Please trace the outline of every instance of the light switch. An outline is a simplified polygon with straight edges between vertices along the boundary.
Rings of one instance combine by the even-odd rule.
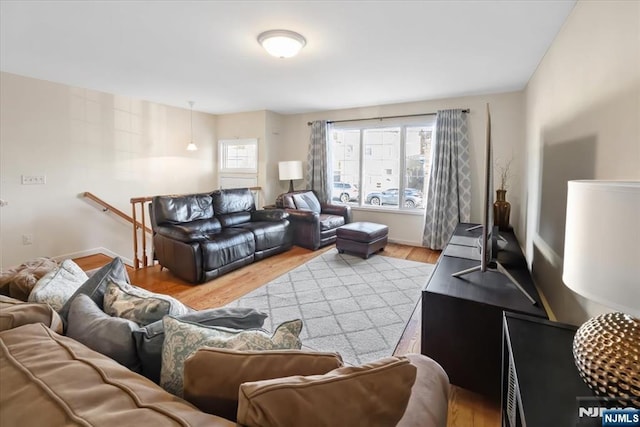
[[[46,175],[22,175],[21,178],[21,184],[24,185],[42,185],[46,184]]]

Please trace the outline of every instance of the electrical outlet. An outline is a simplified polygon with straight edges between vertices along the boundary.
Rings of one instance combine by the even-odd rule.
[[[23,245],[32,245],[33,243],[33,235],[31,234],[24,234],[23,236],[22,234],[22,239]]]
[[[24,185],[42,185],[46,184],[46,175],[21,175],[21,184]]]

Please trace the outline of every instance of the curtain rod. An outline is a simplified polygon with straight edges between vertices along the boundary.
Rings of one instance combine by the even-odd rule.
[[[432,113],[415,114],[407,115],[385,116],[355,119],[343,120],[327,121],[327,123],[336,123],[356,121],[375,120],[389,119],[396,118],[418,117],[423,116],[429,116],[438,114],[434,112]],[[470,109],[467,108],[462,110],[463,113],[470,113]],[[312,121],[307,123],[308,126],[312,125]]]

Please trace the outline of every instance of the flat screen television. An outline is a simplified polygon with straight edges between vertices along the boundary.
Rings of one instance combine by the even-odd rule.
[[[478,240],[478,245],[481,253],[480,260],[480,265],[451,274],[455,277],[459,277],[476,272],[484,273],[489,270],[499,272],[506,276],[528,299],[534,306],[536,302],[514,277],[498,262],[496,258],[497,240],[499,236],[493,225],[493,161],[491,135],[491,118],[489,105],[487,102],[486,107],[486,129],[484,153],[484,173],[483,184],[484,188],[483,197],[483,217],[481,225],[473,228],[481,228],[481,234]]]

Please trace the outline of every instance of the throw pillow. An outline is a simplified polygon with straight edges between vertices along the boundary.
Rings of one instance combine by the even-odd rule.
[[[240,386],[238,414],[237,419],[239,424],[248,426],[275,427],[299,426],[301,420],[313,420],[312,424],[318,426],[343,426],[362,425],[374,427],[391,426],[397,425],[405,412],[416,376],[416,369],[406,358],[390,357],[359,367],[344,367],[336,369],[324,375],[306,376],[293,376],[276,379],[245,383]]]
[[[110,281],[107,285],[103,304],[104,312],[109,315],[128,319],[137,323],[143,326],[162,319],[165,315],[171,315],[178,316],[193,311],[187,307],[176,299],[169,296],[155,293],[130,285],[125,282],[115,281]]]
[[[140,361],[138,357],[132,332],[140,328],[137,324],[129,320],[107,315],[86,295],[78,295],[72,302],[68,315],[68,323],[67,335],[90,348],[107,356],[133,371],[140,372]]]
[[[24,325],[34,323],[41,323],[58,333],[62,333],[62,320],[56,311],[49,305],[45,303],[29,303],[15,299],[6,296],[0,295],[0,331],[14,328]]]
[[[104,266],[94,274],[79,288],[75,292],[62,308],[59,313],[65,323],[67,319],[67,314],[69,310],[71,302],[77,295],[82,294],[88,295],[102,310],[103,306],[103,299],[108,281],[123,281],[130,284],[125,265],[120,258],[116,257],[108,264]]]
[[[4,271],[0,272],[0,294],[12,297],[26,302],[36,282],[49,272],[57,268],[58,264],[55,260],[44,257],[39,257],[24,263],[17,267]]]
[[[48,303],[57,311],[61,310],[64,305],[71,297],[75,292],[89,277],[85,273],[76,263],[69,259],[63,261],[59,268],[48,273],[37,282],[28,298],[28,302]]]
[[[165,339],[163,345],[160,385],[168,391],[181,397],[183,392],[184,361],[199,348],[207,346],[242,350],[301,349],[301,342],[299,337],[302,327],[302,320],[295,320],[283,323],[277,328],[271,337],[266,331],[257,329],[245,330],[240,330],[218,327],[209,327],[182,321],[169,316],[163,319],[165,334]]]
[[[311,352],[294,350],[240,351],[207,347],[199,349],[184,362],[184,398],[202,411],[236,421],[240,385],[245,382],[264,380],[299,375],[321,375],[343,366],[342,357],[336,353]]]
[[[236,329],[261,328],[267,315],[254,309],[246,308],[215,308],[200,311],[196,311],[177,317],[181,320],[209,326],[218,326]],[[160,383],[160,376],[162,356],[162,348],[165,337],[163,322],[160,320],[134,331],[134,337],[136,341],[138,355],[142,363],[142,374],[156,383]]]

